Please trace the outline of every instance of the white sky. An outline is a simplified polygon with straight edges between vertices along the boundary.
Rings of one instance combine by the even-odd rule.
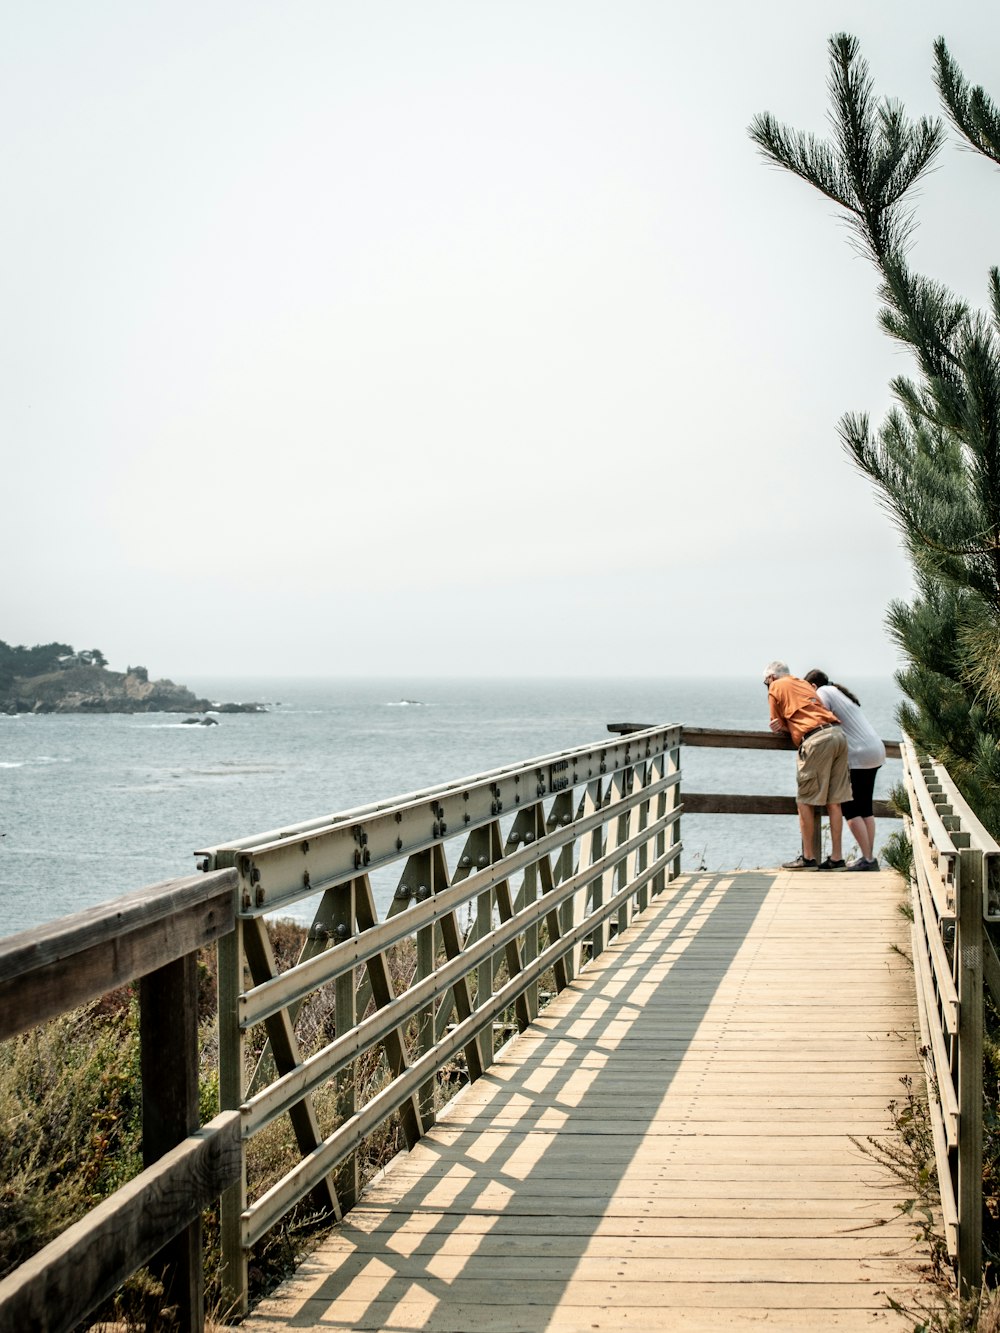
[[[726,0],[692,8],[648,0],[428,0],[301,3],[43,3],[6,6],[0,32],[1,424],[4,447],[0,639],[101,647],[115,669],[140,660],[158,677],[203,674],[756,674],[773,655],[843,676],[891,671],[896,656],[882,626],[886,604],[910,589],[894,528],[841,450],[835,427],[844,410],[886,411],[889,378],[912,367],[878,330],[875,272],[853,250],[831,204],[762,163],[745,128],[765,108],[796,127],[826,133],[827,36],[842,29],[859,35],[881,93],[901,98],[911,115],[938,114],[931,44],[942,33],[968,76],[1000,97],[997,9],[978,2]],[[983,305],[1000,195],[995,171],[952,139],[922,195],[915,265]]]

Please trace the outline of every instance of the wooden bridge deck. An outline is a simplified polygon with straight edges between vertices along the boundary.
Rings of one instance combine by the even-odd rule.
[[[900,1078],[919,1075],[912,971],[895,946],[909,954],[909,927],[898,911],[903,889],[895,874],[803,874],[758,871],[683,876],[499,1057],[485,1077],[462,1092],[415,1151],[397,1159],[296,1274],[246,1321],[249,1333],[296,1329],[465,1330],[713,1330],[756,1326],[789,1330],[912,1328],[888,1307],[887,1293],[905,1302],[920,1284],[927,1254],[898,1208],[908,1191],[853,1141],[893,1137],[888,1103],[906,1095]]]

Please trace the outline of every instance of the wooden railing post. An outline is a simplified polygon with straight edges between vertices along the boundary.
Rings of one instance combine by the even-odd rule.
[[[958,1068],[959,1127],[957,1197],[959,1221],[958,1240],[958,1273],[960,1293],[965,1298],[982,1285],[982,1191],[984,999],[983,990],[983,855],[978,849],[960,849],[955,951],[955,978],[959,999]]]
[[[143,1167],[150,1167],[199,1127],[198,1054],[198,975],[196,954],[189,954],[139,979],[143,1150]],[[148,1315],[149,1327],[162,1327],[161,1311],[171,1310],[175,1327],[198,1333],[204,1328],[204,1291],[201,1220],[199,1216],[152,1260],[149,1267],[162,1282],[164,1292]]]

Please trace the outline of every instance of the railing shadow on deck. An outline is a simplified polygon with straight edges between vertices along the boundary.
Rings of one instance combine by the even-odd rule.
[[[642,949],[649,917],[635,919],[625,944],[616,939],[608,946],[628,968],[628,985],[614,1001],[585,999],[572,1024],[573,1036],[560,1035],[560,1049],[583,1042],[602,1060],[584,1092],[569,1091],[569,1080],[579,1081],[579,1067],[570,1056],[560,1065],[546,1065],[544,1087],[537,1087],[538,1064],[531,1062],[497,1087],[493,1113],[505,1123],[495,1131],[479,1124],[468,1147],[450,1151],[441,1141],[460,1143],[464,1137],[461,1116],[443,1116],[426,1151],[440,1154],[445,1175],[426,1174],[395,1198],[393,1212],[429,1221],[418,1242],[380,1251],[377,1275],[370,1275],[370,1254],[347,1257],[312,1289],[303,1303],[284,1312],[289,1327],[390,1327],[392,1310],[405,1295],[412,1303],[414,1288],[427,1295],[428,1327],[434,1326],[433,1306],[448,1299],[449,1287],[459,1277],[464,1287],[480,1278],[494,1290],[487,1268],[497,1262],[481,1235],[458,1274],[447,1277],[434,1273],[435,1259],[451,1235],[450,1213],[484,1217],[490,1235],[533,1234],[546,1269],[544,1279],[513,1271],[511,1301],[532,1305],[532,1327],[543,1328],[606,1216],[606,1199],[590,1190],[588,1163],[601,1162],[601,1185],[613,1188],[625,1178],[652,1122],[637,1117],[636,1102],[627,1100],[615,1070],[615,1054],[624,1043],[642,1044],[644,1031],[661,1026],[664,1007],[672,1014],[672,1051],[649,1065],[649,1073],[665,1096],[773,882],[773,875],[743,873],[737,881],[725,874],[684,876],[683,892],[670,885],[657,901],[671,904],[665,930],[663,910],[656,916],[656,952]],[[560,1240],[547,1236],[553,1207],[532,1187],[531,1170],[544,1152],[547,1177],[557,1173],[579,1182],[579,1195],[570,1205],[561,1197]],[[561,1098],[575,1133],[561,1132],[556,1124],[540,1131],[534,1109],[536,1094],[557,1120]],[[699,997],[692,1003],[687,963],[697,957]],[[664,955],[681,946],[677,965],[662,977]],[[483,1202],[484,1168],[490,1191],[503,1195],[503,1203]],[[710,918],[723,914],[727,927],[722,939]],[[706,924],[712,924],[710,946],[698,948]],[[462,1315],[448,1304],[448,1327]],[[378,1210],[378,1199],[365,1206]]]

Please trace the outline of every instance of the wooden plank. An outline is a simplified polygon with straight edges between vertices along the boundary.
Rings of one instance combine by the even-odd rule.
[[[512,1254],[505,1251],[485,1254],[479,1249],[461,1253],[420,1254],[395,1254],[381,1264],[373,1263],[370,1254],[345,1253],[331,1257],[323,1266],[301,1271],[290,1285],[297,1299],[308,1300],[334,1277],[347,1300],[380,1283],[382,1300],[409,1284],[430,1280],[469,1289],[500,1290],[506,1285],[559,1284],[564,1287],[593,1283],[612,1288],[629,1286],[632,1301],[639,1290],[683,1283],[704,1286],[720,1279],[715,1255],[593,1255],[588,1247],[577,1244],[576,1253]],[[782,1260],[782,1284],[829,1284],[851,1288],[866,1279],[882,1284],[899,1278],[899,1265],[894,1257],[866,1255],[841,1258],[787,1257]],[[727,1260],[726,1285],[775,1281],[774,1255],[749,1256],[738,1249]]]
[[[613,1301],[613,1327],[632,1326],[626,1314],[632,1309],[656,1310],[662,1322],[665,1311],[692,1307],[740,1310],[755,1306],[765,1310],[793,1310],[812,1325],[821,1311],[851,1309],[885,1312],[887,1291],[898,1297],[911,1294],[919,1279],[915,1264],[912,1272],[890,1283],[880,1268],[861,1274],[855,1282],[786,1282],[777,1280],[753,1282],[653,1281],[632,1283],[577,1280],[567,1281],[522,1278],[453,1280],[424,1273],[416,1293],[411,1278],[394,1279],[382,1273],[350,1282],[335,1300],[326,1294],[306,1299],[295,1289],[266,1303],[270,1311],[283,1310],[297,1328],[326,1325],[333,1316],[342,1321],[354,1302],[369,1304],[374,1301],[396,1308],[388,1328],[401,1328],[426,1327],[420,1314],[445,1301],[468,1305],[481,1311],[465,1328],[506,1330],[512,1283],[516,1283],[517,1303],[535,1308],[535,1329],[551,1328],[540,1309],[575,1307],[589,1312],[602,1301]],[[617,1293],[628,1290],[624,1299]],[[357,1328],[354,1318],[348,1327]],[[246,1327],[256,1328],[252,1319]]]
[[[570,1306],[550,1310],[514,1300],[514,1291],[507,1291],[500,1306],[493,1309],[456,1300],[442,1302],[435,1296],[417,1297],[406,1305],[407,1324],[401,1326],[427,1333],[467,1333],[471,1328],[487,1333],[577,1333],[582,1330],[627,1328],[633,1333],[664,1333],[664,1310],[623,1306],[620,1297],[610,1304],[606,1294],[595,1291],[585,1308]],[[711,1305],[669,1309],[670,1333],[720,1333],[760,1323],[780,1333],[803,1333],[803,1315],[799,1309],[775,1310],[765,1302],[722,1309]],[[872,1308],[848,1309],[830,1306],[822,1310],[821,1325],[812,1317],[808,1324],[841,1333],[869,1333],[873,1327],[910,1332],[913,1323],[882,1305],[875,1314]],[[335,1318],[340,1327],[367,1333],[400,1328],[398,1307],[393,1301],[337,1302]],[[273,1333],[303,1326],[287,1314],[275,1317],[255,1316],[254,1328],[260,1333]],[[304,1318],[318,1317],[307,1309]]]
[[[763,1235],[630,1235],[625,1246],[620,1227],[617,1234],[605,1232],[585,1238],[587,1257],[619,1258],[625,1253],[632,1259],[711,1259],[715,1261],[734,1259],[802,1260],[814,1257],[817,1249],[815,1236]],[[522,1231],[451,1231],[448,1224],[454,1220],[447,1214],[438,1214],[439,1225],[415,1231],[394,1214],[387,1219],[394,1235],[407,1241],[396,1251],[407,1256],[433,1256],[441,1251],[443,1238],[447,1236],[447,1253],[456,1257],[532,1259],[548,1257],[574,1258],[580,1255],[581,1236],[541,1234]],[[885,1257],[886,1237],[881,1228],[869,1233],[825,1236],[822,1249],[824,1259],[845,1260]],[[350,1231],[335,1252],[355,1256],[379,1255],[384,1242],[384,1231]],[[300,1276],[336,1271],[325,1256],[331,1252],[325,1249],[321,1262],[309,1256],[296,1270]],[[924,1258],[924,1248],[914,1235],[910,1252],[917,1258]],[[412,1221],[426,1220],[418,1213]]]
[[[233,931],[236,871],[223,871],[168,881],[0,941],[0,1040],[4,1040],[172,962]]]
[[[652,1191],[662,1194],[670,1212],[691,1200],[710,1208],[712,1215],[730,1215],[742,1209],[749,1179],[755,1196],[777,1210],[779,1203],[794,1201],[796,1205],[824,1206],[832,1200],[856,1201],[858,1193],[873,1186],[871,1172],[846,1173],[837,1181],[817,1177],[817,1171],[803,1168],[803,1180],[772,1180],[770,1166],[739,1182],[727,1179],[700,1182],[694,1170],[686,1180],[664,1181],[658,1172],[634,1178],[627,1173],[616,1176],[609,1164],[602,1170],[597,1168],[589,1177],[580,1170],[573,1176],[533,1173],[532,1180],[518,1185],[518,1196],[522,1203],[531,1199],[534,1208],[539,1202],[577,1207],[579,1201],[614,1198],[616,1206],[635,1200],[646,1200]],[[511,1190],[505,1182],[483,1186],[470,1177],[440,1177],[407,1185],[407,1201],[423,1207],[449,1206],[473,1189],[478,1210],[503,1211]],[[367,1201],[373,1206],[394,1201],[392,1191],[376,1190]],[[817,1155],[815,1166],[822,1165]]]
[[[914,1250],[914,1229],[911,1221],[894,1213],[874,1223],[863,1217],[859,1226],[850,1219],[732,1217],[650,1216],[643,1214],[600,1215],[583,1213],[561,1219],[558,1234],[566,1238],[611,1238],[622,1251],[621,1241],[647,1237],[667,1248],[689,1237],[695,1242],[755,1239],[774,1241],[794,1239],[827,1245],[836,1240],[864,1237],[882,1240],[882,1253],[890,1241],[895,1248],[905,1240],[904,1250]],[[452,1239],[498,1237],[514,1234],[539,1241],[553,1234],[551,1218],[544,1214],[449,1211],[440,1208],[421,1210],[375,1208],[364,1202],[345,1219],[343,1233],[339,1228],[306,1263],[309,1267],[323,1267],[328,1245],[336,1247],[362,1233],[384,1237],[395,1236],[404,1251],[420,1242],[415,1238],[428,1235],[450,1245]]]
[[[224,1112],[96,1207],[83,1219],[0,1281],[0,1324],[4,1329],[51,1333],[66,1333],[157,1252],[165,1242],[185,1228],[239,1176],[241,1158],[239,1112]]]

